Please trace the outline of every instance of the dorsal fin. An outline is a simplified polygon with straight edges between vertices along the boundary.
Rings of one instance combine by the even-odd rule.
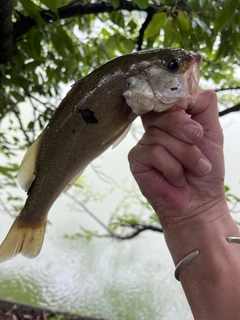
[[[83,173],[85,169],[83,169],[80,173],[76,174],[78,175],[73,178],[75,179],[71,179],[73,180],[69,183],[68,184],[65,188],[63,192],[65,192],[69,190],[72,186],[72,185],[76,184],[75,183],[80,177]]]
[[[18,181],[23,190],[28,191],[37,174],[37,161],[44,134],[41,134],[34,142],[27,151],[23,159],[19,169],[18,176]]]

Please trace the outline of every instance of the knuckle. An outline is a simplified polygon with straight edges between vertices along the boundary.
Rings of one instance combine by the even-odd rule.
[[[165,149],[163,146],[159,145],[153,145],[149,151],[150,151],[150,157],[155,158],[153,159],[158,158],[159,158],[159,157],[161,154],[162,153],[166,150]]]
[[[144,145],[161,144],[164,138],[164,132],[159,129],[159,128],[152,126],[147,129],[143,136],[137,144]]]
[[[210,90],[206,90],[205,92],[206,96],[208,96],[209,99],[216,99],[217,101],[217,95],[215,91]]]
[[[128,160],[130,163],[134,161],[134,159],[138,157],[139,151],[139,145],[134,146],[129,152],[128,155]]]
[[[195,154],[198,149],[194,144],[186,144],[184,152],[185,154],[191,157]]]
[[[179,163],[175,164],[172,168],[171,166],[171,173],[173,177],[177,180],[178,180],[182,177],[183,173],[183,169],[182,165],[179,164],[181,163]]]
[[[162,132],[161,131],[159,128],[152,126],[148,128],[145,134],[146,136],[153,137],[160,136],[158,135]]]

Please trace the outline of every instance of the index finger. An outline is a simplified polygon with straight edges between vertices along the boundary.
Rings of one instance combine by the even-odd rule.
[[[143,124],[145,130],[147,130],[151,127],[156,127],[167,133],[172,136],[184,142],[191,143],[195,143],[201,140],[203,136],[203,129],[201,125],[197,122],[192,119],[186,112],[180,109],[176,108],[174,109],[160,113],[152,112],[145,114],[147,115],[142,116],[142,120]]]

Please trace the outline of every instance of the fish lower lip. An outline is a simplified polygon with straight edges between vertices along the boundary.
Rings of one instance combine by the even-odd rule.
[[[199,83],[200,75],[200,70],[199,65],[198,63],[194,63],[192,71],[192,73],[195,83],[197,84]]]

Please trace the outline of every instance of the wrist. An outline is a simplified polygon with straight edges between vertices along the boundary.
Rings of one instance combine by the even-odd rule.
[[[232,218],[225,200],[223,203],[218,203],[217,205],[209,207],[202,207],[202,213],[199,212],[190,218],[167,225],[163,223],[164,236],[174,262],[176,264],[184,257],[191,252],[198,249],[200,252],[212,250],[218,250],[220,243],[227,243],[227,237],[240,236],[239,230]]]
[[[191,233],[172,233],[165,230],[165,237],[175,265],[188,255],[197,249],[200,252],[177,272],[178,279],[180,280],[192,310],[195,320],[206,320],[217,319],[221,320],[230,319],[239,319],[239,297],[240,291],[239,287],[240,275],[239,271],[240,259],[240,243],[228,243],[227,237],[240,237],[239,229],[233,220],[228,210],[222,212],[214,219],[208,220],[208,223],[201,222],[201,226],[197,228]]]

